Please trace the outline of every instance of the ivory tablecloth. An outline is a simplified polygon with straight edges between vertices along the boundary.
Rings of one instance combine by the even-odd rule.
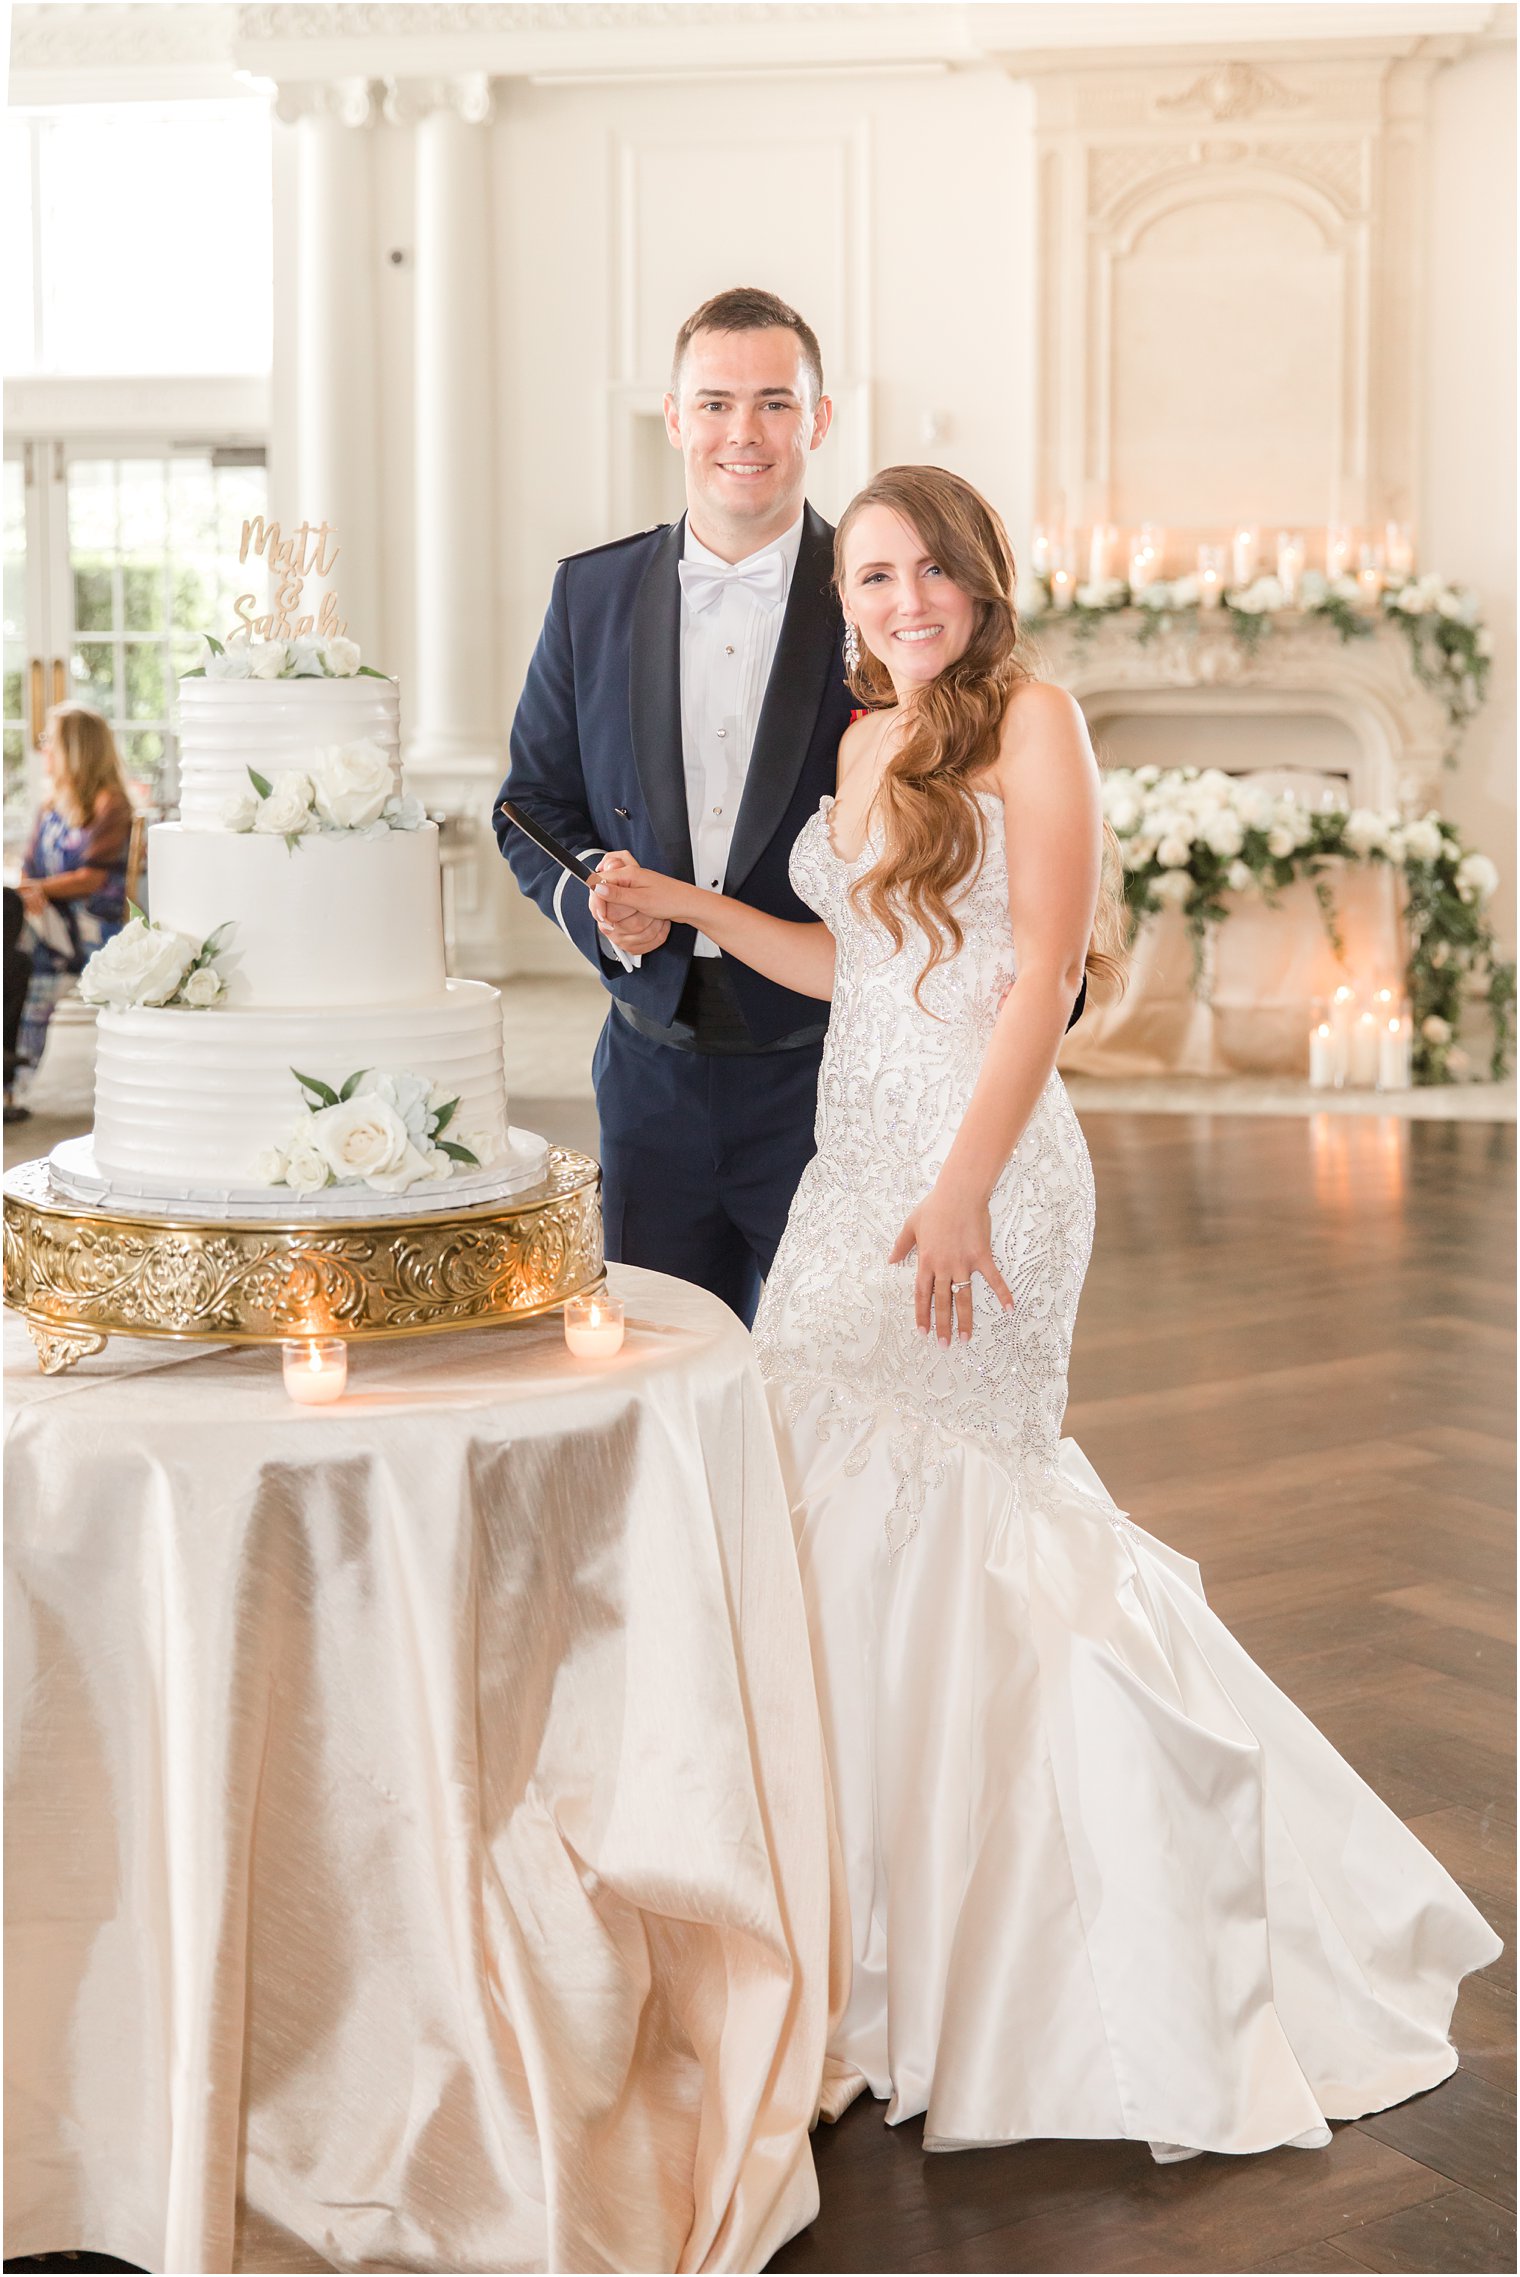
[[[747,1336],[715,1299],[666,1277],[614,1268],[631,1323],[620,1359],[588,1365],[567,1357],[559,1323],[355,1348],[346,1402],[314,1412],[286,1402],[276,1353],[118,1341],[65,1377],[38,1376],[21,1326],[8,1318],[8,2254],[88,2246],[156,2270],[752,2270],[817,2211],[809,2136],[823,2060],[832,1967],[847,1968],[847,1931],[831,1910],[825,1776],[787,1507]]]

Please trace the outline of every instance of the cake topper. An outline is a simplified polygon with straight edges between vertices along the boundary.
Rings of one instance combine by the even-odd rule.
[[[298,639],[310,635],[326,640],[344,635],[348,625],[338,617],[336,595],[330,588],[324,593],[319,614],[299,614],[307,576],[327,577],[340,552],[335,536],[326,521],[314,526],[305,521],[286,538],[278,521],[266,524],[262,514],[242,523],[239,563],[247,562],[250,550],[267,561],[275,596],[270,611],[256,615],[256,596],[251,593],[238,596],[234,603],[239,620],[228,638]]]

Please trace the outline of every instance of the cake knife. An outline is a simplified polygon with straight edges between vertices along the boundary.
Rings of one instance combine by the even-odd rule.
[[[520,830],[559,866],[588,885],[596,881],[596,873],[593,868],[566,848],[522,809],[503,797],[499,802],[498,810],[509,822]]]

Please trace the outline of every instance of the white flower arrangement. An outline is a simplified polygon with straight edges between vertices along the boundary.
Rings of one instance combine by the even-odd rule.
[[[280,835],[291,849],[313,831],[372,839],[396,830],[412,832],[423,825],[427,816],[420,800],[394,792],[391,761],[383,749],[369,738],[351,744],[321,748],[313,753],[309,771],[283,770],[268,779],[249,766],[250,793],[239,793],[222,808],[221,823],[228,831]]]
[[[1190,574],[1132,589],[1123,577],[1076,585],[1069,606],[1056,612],[1048,577],[1020,573],[1020,611],[1030,623],[1067,624],[1080,644],[1091,637],[1102,621],[1127,617],[1135,639],[1145,646],[1176,619],[1195,631],[1207,620],[1233,635],[1247,651],[1254,654],[1278,617],[1318,618],[1333,627],[1343,644],[1373,635],[1380,617],[1404,633],[1416,677],[1443,700],[1451,732],[1450,758],[1461,730],[1485,699],[1493,652],[1492,634],[1481,622],[1481,599],[1471,587],[1453,585],[1435,571],[1384,587],[1375,605],[1369,607],[1356,577],[1304,570],[1292,599],[1278,577],[1266,571],[1222,594],[1223,607],[1205,611],[1198,579]]]
[[[459,1106],[459,1097],[447,1098],[423,1076],[362,1070],[350,1075],[339,1088],[291,1069],[305,1099],[306,1113],[282,1147],[264,1149],[254,1167],[260,1182],[307,1194],[331,1185],[363,1185],[378,1193],[401,1193],[417,1183],[449,1178],[463,1169],[480,1167],[483,1143],[443,1137]]]
[[[1340,949],[1327,871],[1334,860],[1388,864],[1402,873],[1409,943],[1408,988],[1416,1013],[1415,1071],[1418,1082],[1454,1081],[1466,1063],[1455,1037],[1464,1000],[1487,1000],[1493,1027],[1491,1070],[1495,1080],[1507,1070],[1514,1029],[1515,966],[1501,957],[1486,905],[1499,884],[1499,871],[1487,856],[1465,848],[1456,825],[1434,811],[1412,819],[1370,809],[1315,810],[1214,769],[1106,769],[1102,782],[1103,812],[1119,843],[1125,898],[1134,924],[1165,908],[1181,912],[1190,928],[1201,975],[1203,942],[1209,928],[1229,915],[1225,894],[1257,893],[1269,903],[1298,877],[1313,884],[1331,941]]]
[[[288,640],[255,641],[249,636],[237,636],[224,645],[210,635],[202,635],[206,649],[202,661],[181,676],[185,678],[203,677],[232,680],[272,680],[304,677],[345,678],[356,676],[387,678],[385,674],[361,662],[358,643],[339,635],[320,641],[308,636]]]
[[[135,904],[129,903],[130,921],[98,949],[86,963],[80,977],[80,994],[84,1001],[101,1008],[124,1009],[142,1006],[205,1009],[222,1002],[226,984],[213,963],[232,928],[229,920],[200,941],[149,921]]]

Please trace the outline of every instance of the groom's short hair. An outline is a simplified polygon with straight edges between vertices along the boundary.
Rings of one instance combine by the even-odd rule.
[[[705,331],[728,333],[785,328],[796,335],[817,396],[824,392],[821,353],[816,335],[802,317],[776,295],[757,287],[729,288],[708,299],[685,320],[676,337],[672,369],[672,392],[678,395],[684,356],[695,334]]]

